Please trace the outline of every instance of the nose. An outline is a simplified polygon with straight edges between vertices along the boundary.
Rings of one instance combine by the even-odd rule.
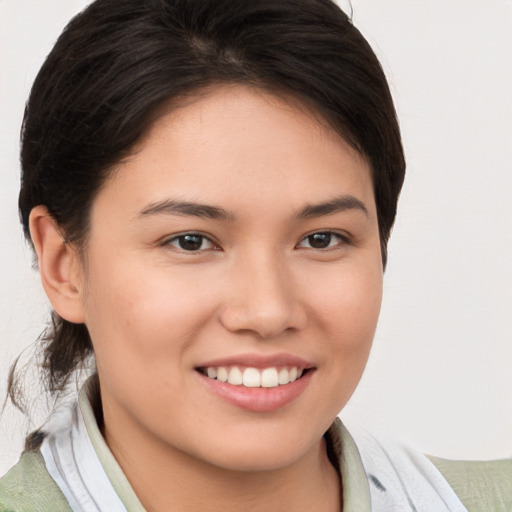
[[[258,337],[267,339],[276,337],[286,331],[299,330],[305,327],[307,317],[305,307],[299,299],[297,286],[289,269],[276,258],[269,255],[258,259],[253,258],[251,262],[245,261],[240,263],[233,271],[231,276],[229,298],[224,305],[221,312],[221,321],[225,328],[233,332],[248,332],[255,333]]]

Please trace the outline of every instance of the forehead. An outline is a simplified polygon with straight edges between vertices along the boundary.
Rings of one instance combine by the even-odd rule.
[[[346,192],[356,193],[373,207],[373,193],[369,163],[316,113],[295,98],[276,96],[250,87],[232,86],[209,90],[178,104],[174,102],[162,108],[146,134],[137,145],[132,155],[118,166],[113,181],[120,201],[122,191],[131,190],[132,200],[147,201],[150,197],[156,201],[178,196],[209,202],[229,201],[235,208],[238,203],[264,204],[264,200],[300,209],[305,202],[328,200],[332,195]]]

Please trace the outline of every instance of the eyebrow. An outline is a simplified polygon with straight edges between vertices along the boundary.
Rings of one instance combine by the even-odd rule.
[[[190,216],[209,219],[220,220],[235,220],[235,214],[220,207],[188,201],[181,201],[168,199],[161,201],[149,204],[140,212],[140,216],[158,215],[163,214],[171,215]],[[298,219],[307,219],[329,215],[349,210],[357,210],[362,212],[368,217],[368,211],[364,203],[355,197],[350,195],[344,195],[325,202],[307,205],[298,211],[295,216]]]
[[[296,216],[300,219],[305,219],[319,217],[345,211],[350,210],[358,210],[362,212],[368,217],[368,210],[363,202],[351,195],[344,195],[325,202],[307,205],[298,212]]]
[[[145,207],[140,213],[141,216],[162,214],[187,216],[191,216],[209,219],[222,220],[234,220],[234,215],[220,207],[186,201],[172,200],[163,200],[163,201],[152,203]]]

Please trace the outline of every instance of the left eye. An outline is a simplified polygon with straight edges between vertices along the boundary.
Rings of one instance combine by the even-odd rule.
[[[346,238],[339,234],[332,232],[317,232],[306,236],[301,240],[297,246],[303,248],[320,249],[326,249],[341,245],[347,242]]]
[[[194,252],[211,249],[215,247],[215,244],[209,239],[205,236],[200,234],[194,233],[187,233],[180,235],[176,236],[167,241],[166,241],[164,245],[169,245],[176,248],[181,250],[190,252]]]

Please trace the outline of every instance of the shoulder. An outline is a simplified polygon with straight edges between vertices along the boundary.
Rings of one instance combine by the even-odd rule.
[[[22,454],[17,464],[4,476],[0,480],[0,512],[30,512],[52,510],[52,512],[70,512],[71,510],[65,497],[47,471],[43,458],[39,451],[27,451]]]
[[[440,510],[478,512],[486,511],[501,512],[512,512],[512,459],[489,461],[453,461],[425,455],[416,449],[396,440],[382,435],[377,438],[361,429],[357,428],[352,430],[367,476],[373,503],[388,503],[391,499],[393,504],[392,510],[406,510],[408,504],[414,503],[417,510]],[[427,505],[436,503],[435,508]]]
[[[436,457],[428,456],[430,460],[442,474],[457,494],[469,512],[487,510],[498,512],[508,512],[512,510],[512,459],[488,461],[463,461],[449,460]]]

